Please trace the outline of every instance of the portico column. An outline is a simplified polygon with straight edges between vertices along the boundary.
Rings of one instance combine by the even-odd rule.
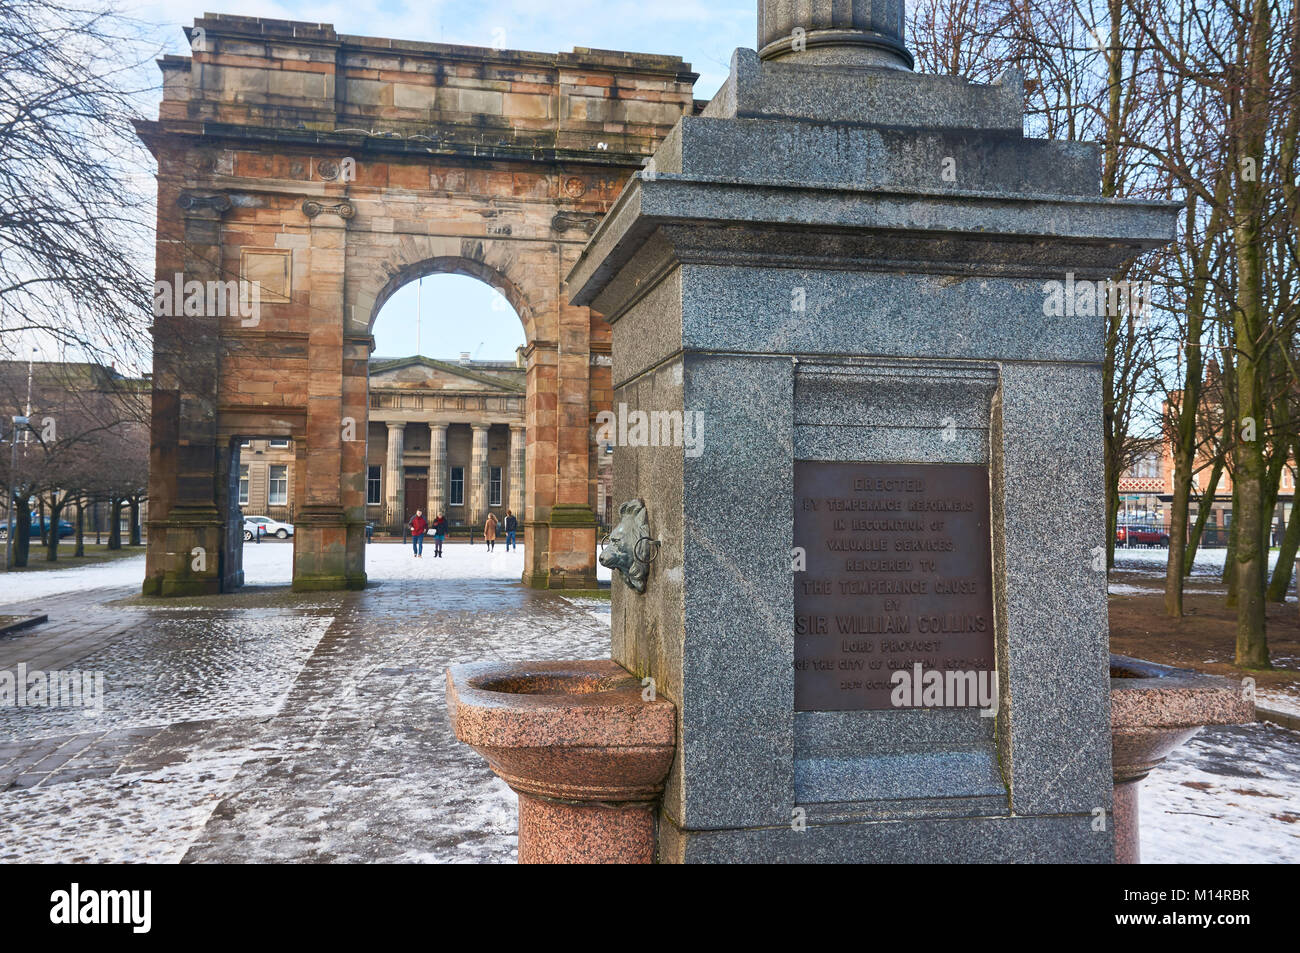
[[[405,522],[404,505],[404,422],[387,421],[388,433],[385,480],[386,523],[391,527],[399,527]]]
[[[524,453],[526,433],[523,425],[510,425],[509,486],[509,508],[519,520],[521,525],[524,517],[523,508],[525,472],[525,458]]]
[[[489,482],[488,463],[488,427],[484,425],[472,425],[473,436],[471,468],[471,500],[472,525],[479,527],[486,519],[488,508],[488,486]]]
[[[431,519],[446,513],[447,491],[447,467],[446,448],[447,424],[430,423],[430,452],[428,494],[428,512]]]

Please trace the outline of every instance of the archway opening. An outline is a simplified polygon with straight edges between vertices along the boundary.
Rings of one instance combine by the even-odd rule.
[[[367,573],[371,579],[425,577],[434,572],[427,562],[441,558],[436,575],[519,580],[523,565],[526,453],[527,342],[523,319],[505,293],[480,278],[461,273],[434,273],[399,277],[382,301],[372,327],[375,345],[369,368],[369,415],[366,466],[366,515],[371,540],[367,547]],[[430,526],[417,555],[412,529]],[[439,519],[446,538],[439,544],[432,530]]]
[[[232,509],[231,531],[237,538],[231,540],[246,586],[287,586],[292,584],[296,513],[300,505],[295,478],[299,461],[297,441],[287,435],[253,434],[236,438],[231,442],[230,487],[226,497]]]

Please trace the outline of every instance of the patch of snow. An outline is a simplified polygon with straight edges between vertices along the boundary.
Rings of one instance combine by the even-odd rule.
[[[1295,863],[1300,861],[1300,734],[1265,723],[1207,729],[1179,748],[1141,784],[1139,804],[1141,851],[1143,863]]]
[[[441,559],[433,558],[433,545],[426,543],[423,559],[415,559],[411,546],[394,543],[372,543],[366,546],[366,571],[371,581],[438,579],[483,579],[507,581],[520,581],[524,568],[524,550],[522,546],[508,553],[501,542],[490,554],[482,544],[448,543]],[[0,574],[0,605],[102,589],[139,589],[145,574],[145,556],[141,554],[105,563],[17,574]],[[292,584],[293,542],[270,541],[259,544],[246,543],[242,551],[246,587],[287,587]],[[611,578],[610,570],[597,564],[597,579],[606,582]]]
[[[37,599],[69,593],[100,589],[129,587],[138,589],[144,580],[145,556],[141,554],[104,563],[21,573],[0,573],[0,605]]]
[[[1115,548],[1115,569],[1124,571],[1164,577],[1168,561],[1168,548]],[[1198,549],[1191,574],[1194,577],[1220,577],[1226,561],[1227,548]],[[1269,554],[1270,573],[1276,564],[1278,552],[1273,550]]]
[[[1108,592],[1113,595],[1125,595],[1150,594],[1162,592],[1160,588],[1136,586],[1120,583],[1111,582],[1108,586]]]

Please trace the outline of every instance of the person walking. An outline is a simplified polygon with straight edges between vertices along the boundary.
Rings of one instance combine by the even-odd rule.
[[[422,510],[417,510],[415,515],[410,521],[409,525],[412,535],[414,554],[414,558],[422,558],[423,541],[429,525],[423,515]]]
[[[509,552],[513,548],[517,548],[516,538],[518,523],[517,519],[511,510],[507,510],[507,514],[504,521],[504,528],[506,536],[506,551]]]
[[[436,558],[441,558],[443,554],[443,545],[447,530],[447,521],[444,515],[440,513],[434,521],[432,526],[435,550],[434,554]]]
[[[484,537],[487,549],[491,553],[494,549],[497,533],[497,521],[495,514],[489,513],[484,525]]]

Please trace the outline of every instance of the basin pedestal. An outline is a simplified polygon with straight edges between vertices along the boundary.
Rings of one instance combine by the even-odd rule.
[[[651,863],[655,857],[657,806],[672,759],[675,741],[675,708],[670,702],[644,695],[640,680],[610,660],[566,662],[477,663],[450,667],[447,672],[449,713],[456,738],[470,745],[519,796],[519,863]]]
[[[1240,684],[1224,678],[1117,655],[1111,655],[1112,770],[1114,790],[1112,814],[1114,830],[1116,863],[1140,863],[1139,826],[1139,783],[1175,749],[1207,726],[1253,722],[1255,706]]]

